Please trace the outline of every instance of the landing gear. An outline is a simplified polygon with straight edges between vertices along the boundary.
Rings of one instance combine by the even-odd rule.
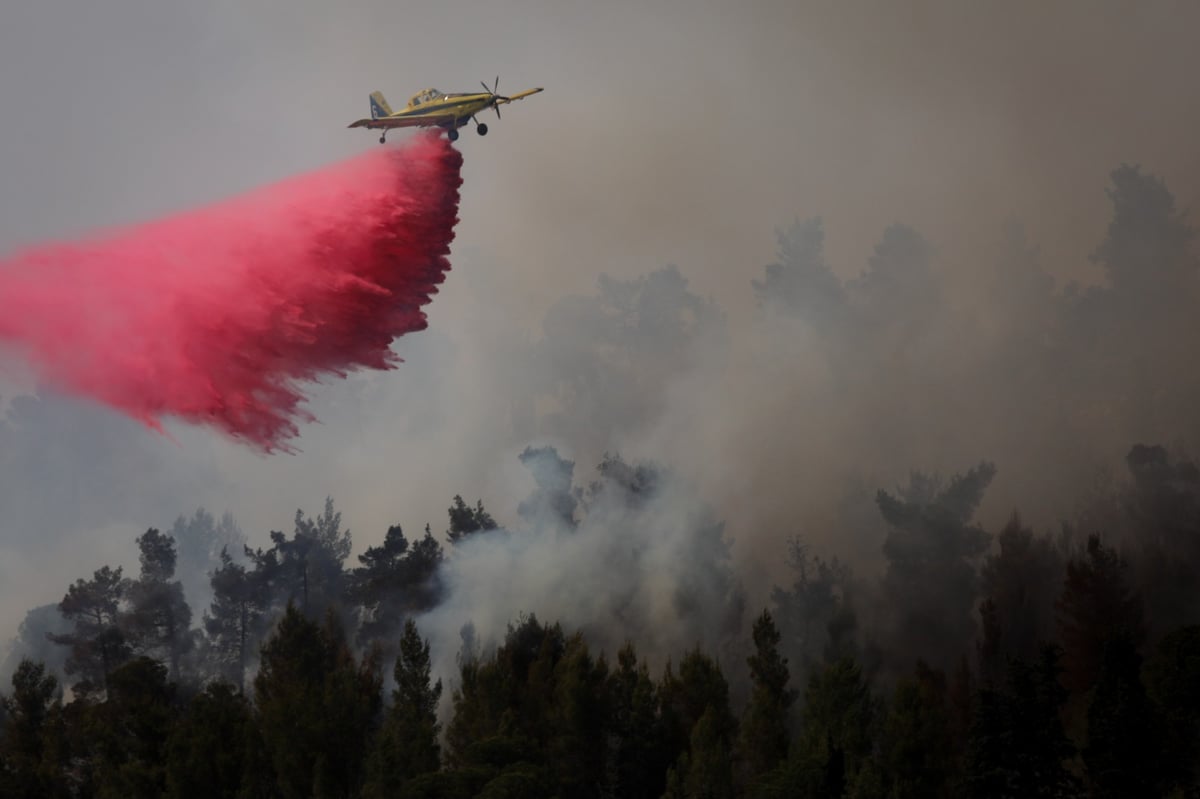
[[[479,123],[477,126],[477,133],[481,136],[486,135],[488,131],[488,127],[486,123]]]
[[[381,135],[379,139],[380,144],[386,144],[386,136],[387,130],[386,128],[382,130]]]
[[[454,128],[450,128],[447,133],[448,139],[451,141],[455,141],[459,138],[459,134],[458,130]]]

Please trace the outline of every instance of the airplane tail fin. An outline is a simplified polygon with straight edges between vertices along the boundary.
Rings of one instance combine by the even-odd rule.
[[[386,100],[381,92],[375,91],[370,94],[370,101],[371,115],[372,119],[378,119],[382,117],[390,116],[393,112]]]

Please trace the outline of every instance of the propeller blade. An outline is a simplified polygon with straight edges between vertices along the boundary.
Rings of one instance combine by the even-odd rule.
[[[494,87],[493,90],[493,94],[495,94],[498,89],[498,85],[499,77],[498,74],[495,79]]]
[[[486,91],[490,94],[494,94],[493,90],[486,85],[487,84],[482,81],[481,80],[481,84],[485,90]]]

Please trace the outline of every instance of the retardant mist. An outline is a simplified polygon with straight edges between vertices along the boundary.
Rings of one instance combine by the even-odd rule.
[[[209,207],[70,243],[56,243],[17,253],[0,266],[0,297],[5,298],[0,338],[22,349],[42,380],[56,388],[106,404],[159,430],[166,415],[214,426],[265,451],[285,449],[311,415],[304,410],[301,383],[362,368],[390,369],[400,361],[389,348],[394,338],[427,326],[423,310],[450,267],[448,256],[458,216],[462,155],[437,135],[422,135],[399,147],[386,147]]]

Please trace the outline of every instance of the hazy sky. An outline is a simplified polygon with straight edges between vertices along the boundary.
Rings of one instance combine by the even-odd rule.
[[[531,486],[502,427],[508,410],[488,405],[488,379],[504,369],[500,342],[537,336],[545,308],[566,292],[591,292],[600,272],[626,277],[676,263],[699,294],[716,298],[736,328],[754,306],[749,284],[775,256],[775,230],[798,217],[824,216],[829,262],[842,277],[858,274],[886,225],[906,221],[934,241],[951,284],[963,253],[997,234],[1005,217],[1021,218],[1056,277],[1098,279],[1087,257],[1108,224],[1107,173],[1126,161],[1165,177],[1183,207],[1200,204],[1200,104],[1195,102],[1200,5],[1184,2],[936,3],[660,2],[446,2],[227,0],[204,2],[23,0],[0,10],[0,95],[7,106],[0,150],[0,250],[180,211],[377,146],[374,134],[345,127],[367,112],[367,93],[379,88],[396,107],[421,87],[468,91],[499,74],[501,92],[542,85],[546,92],[506,107],[485,139],[464,128],[465,179],[453,270],[429,310],[430,330],[397,346],[409,360],[399,371],[321,388],[315,406],[323,423],[304,430],[298,456],[259,457],[207,430],[172,427],[173,441],[93,407],[64,402],[34,435],[4,457],[4,481],[21,486],[0,524],[0,640],[7,638],[27,608],[61,598],[69,581],[132,551],[132,535],[204,504],[216,513],[229,508],[258,544],[270,528],[289,530],[296,506],[317,513],[327,492],[339,500],[359,546],[380,541],[389,523],[444,529],[444,508],[455,491],[483,497],[501,519]],[[7,399],[30,385],[22,364],[0,359],[0,388]],[[88,507],[69,507],[86,499],[105,507],[99,525]],[[40,473],[27,464],[34,453],[45,462]]]

